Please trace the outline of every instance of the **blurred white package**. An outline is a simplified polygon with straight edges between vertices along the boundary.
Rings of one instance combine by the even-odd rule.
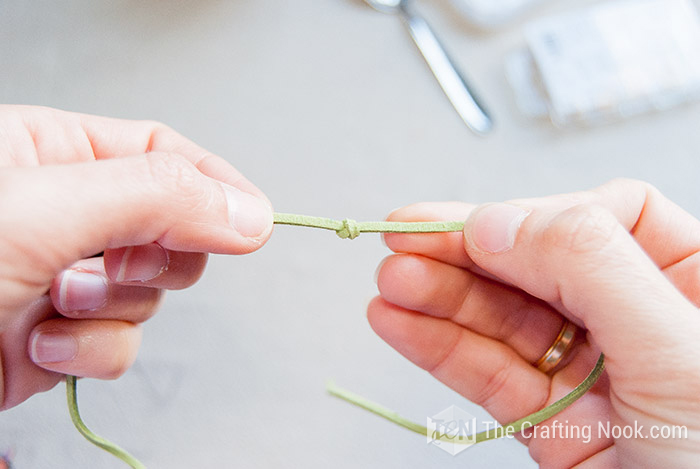
[[[514,19],[534,5],[541,3],[546,0],[452,0],[455,5],[464,15],[469,21],[483,27],[495,27]]]
[[[563,126],[572,123],[595,124],[626,117],[648,111],[666,109],[678,104],[700,98],[700,23],[697,12],[690,0],[623,0],[603,3],[587,9],[538,20],[527,27],[525,33],[527,48],[510,54],[506,60],[506,75],[515,92],[518,105],[524,114],[531,117],[548,115],[554,124]]]

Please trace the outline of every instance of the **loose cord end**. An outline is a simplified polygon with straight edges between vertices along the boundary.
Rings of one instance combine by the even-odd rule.
[[[540,423],[554,416],[572,404],[591,389],[603,372],[605,367],[603,354],[601,354],[595,366],[586,378],[567,395],[550,405],[525,417],[503,426],[483,431],[470,435],[447,435],[433,432],[431,436],[428,428],[406,419],[394,411],[338,386],[332,380],[326,383],[326,391],[332,395],[421,435],[428,436],[436,440],[469,445],[500,438],[517,433]]]
[[[146,469],[146,466],[137,459],[117,445],[93,433],[84,423],[79,413],[77,398],[77,378],[68,374],[66,377],[67,399],[69,412],[73,423],[80,434],[93,444],[112,454],[126,463],[133,469]]]

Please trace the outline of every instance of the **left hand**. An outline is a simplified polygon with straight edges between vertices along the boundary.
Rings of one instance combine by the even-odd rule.
[[[272,210],[266,196],[223,159],[210,153],[163,125],[155,122],[118,120],[26,106],[0,106],[0,410],[15,406],[33,394],[53,387],[64,374],[102,378],[116,378],[133,363],[142,334],[138,325],[155,313],[164,289],[182,289],[196,282],[205,267],[208,252],[242,254],[254,251],[266,243],[272,228]]]

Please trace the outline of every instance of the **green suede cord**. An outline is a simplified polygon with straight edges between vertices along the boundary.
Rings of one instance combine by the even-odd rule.
[[[514,434],[536,425],[554,416],[569,406],[586,393],[596,382],[604,370],[604,356],[601,354],[595,366],[588,376],[575,388],[568,394],[559,400],[548,406],[527,416],[506,425],[467,436],[461,435],[457,436],[444,434],[431,435],[430,430],[426,427],[406,419],[394,411],[335,385],[332,381],[326,385],[327,392],[350,403],[373,413],[409,430],[435,440],[470,445]]]
[[[95,434],[89,430],[82,420],[79,412],[77,400],[77,378],[74,376],[66,375],[67,399],[70,416],[74,425],[80,433],[89,441],[95,445],[109,452],[129,465],[134,469],[145,469],[145,465],[127,452],[115,444]]]
[[[317,228],[335,231],[340,238],[354,239],[364,232],[383,233],[429,233],[463,231],[464,221],[409,222],[395,222],[383,221],[357,222],[351,219],[338,220],[334,219],[293,214],[274,213],[274,224],[301,226]]]
[[[349,219],[341,220],[292,214],[274,213],[274,223],[288,225],[312,227],[335,231],[339,237],[353,239],[363,232],[406,233],[430,233],[463,231],[464,221],[408,222],[359,222]],[[521,431],[537,424],[555,415],[575,401],[591,388],[605,368],[602,354],[594,369],[585,380],[565,397],[543,409],[505,426],[485,431],[469,437],[449,438],[440,434],[436,439],[467,444],[498,438]],[[68,406],[72,421],[80,433],[90,442],[114,455],[135,469],[146,468],[141,462],[116,445],[92,433],[83,422],[78,411],[76,381],[75,376],[66,376]],[[338,387],[330,383],[327,387],[328,392],[419,434],[427,435],[428,431],[426,427],[413,423],[387,408]]]

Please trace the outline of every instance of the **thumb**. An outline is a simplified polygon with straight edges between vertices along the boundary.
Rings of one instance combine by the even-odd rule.
[[[658,367],[661,376],[679,372],[668,365],[697,355],[697,350],[692,350],[700,328],[696,309],[679,293],[611,212],[599,206],[585,204],[563,207],[542,201],[520,201],[515,204],[490,204],[476,208],[466,222],[464,231],[466,252],[477,265],[499,278],[551,304],[575,322],[587,328],[593,340],[607,357],[610,374],[650,373],[650,368]]]
[[[4,265],[0,282],[10,281],[39,289],[46,287],[53,276],[77,260],[111,248],[157,242],[167,249],[234,254],[248,253],[260,247],[268,239],[272,226],[272,212],[268,203],[249,193],[206,176],[191,163],[179,155],[167,153],[150,153],[144,155],[72,164],[29,168],[13,168],[0,170],[0,260]],[[3,294],[13,291],[0,285]]]

